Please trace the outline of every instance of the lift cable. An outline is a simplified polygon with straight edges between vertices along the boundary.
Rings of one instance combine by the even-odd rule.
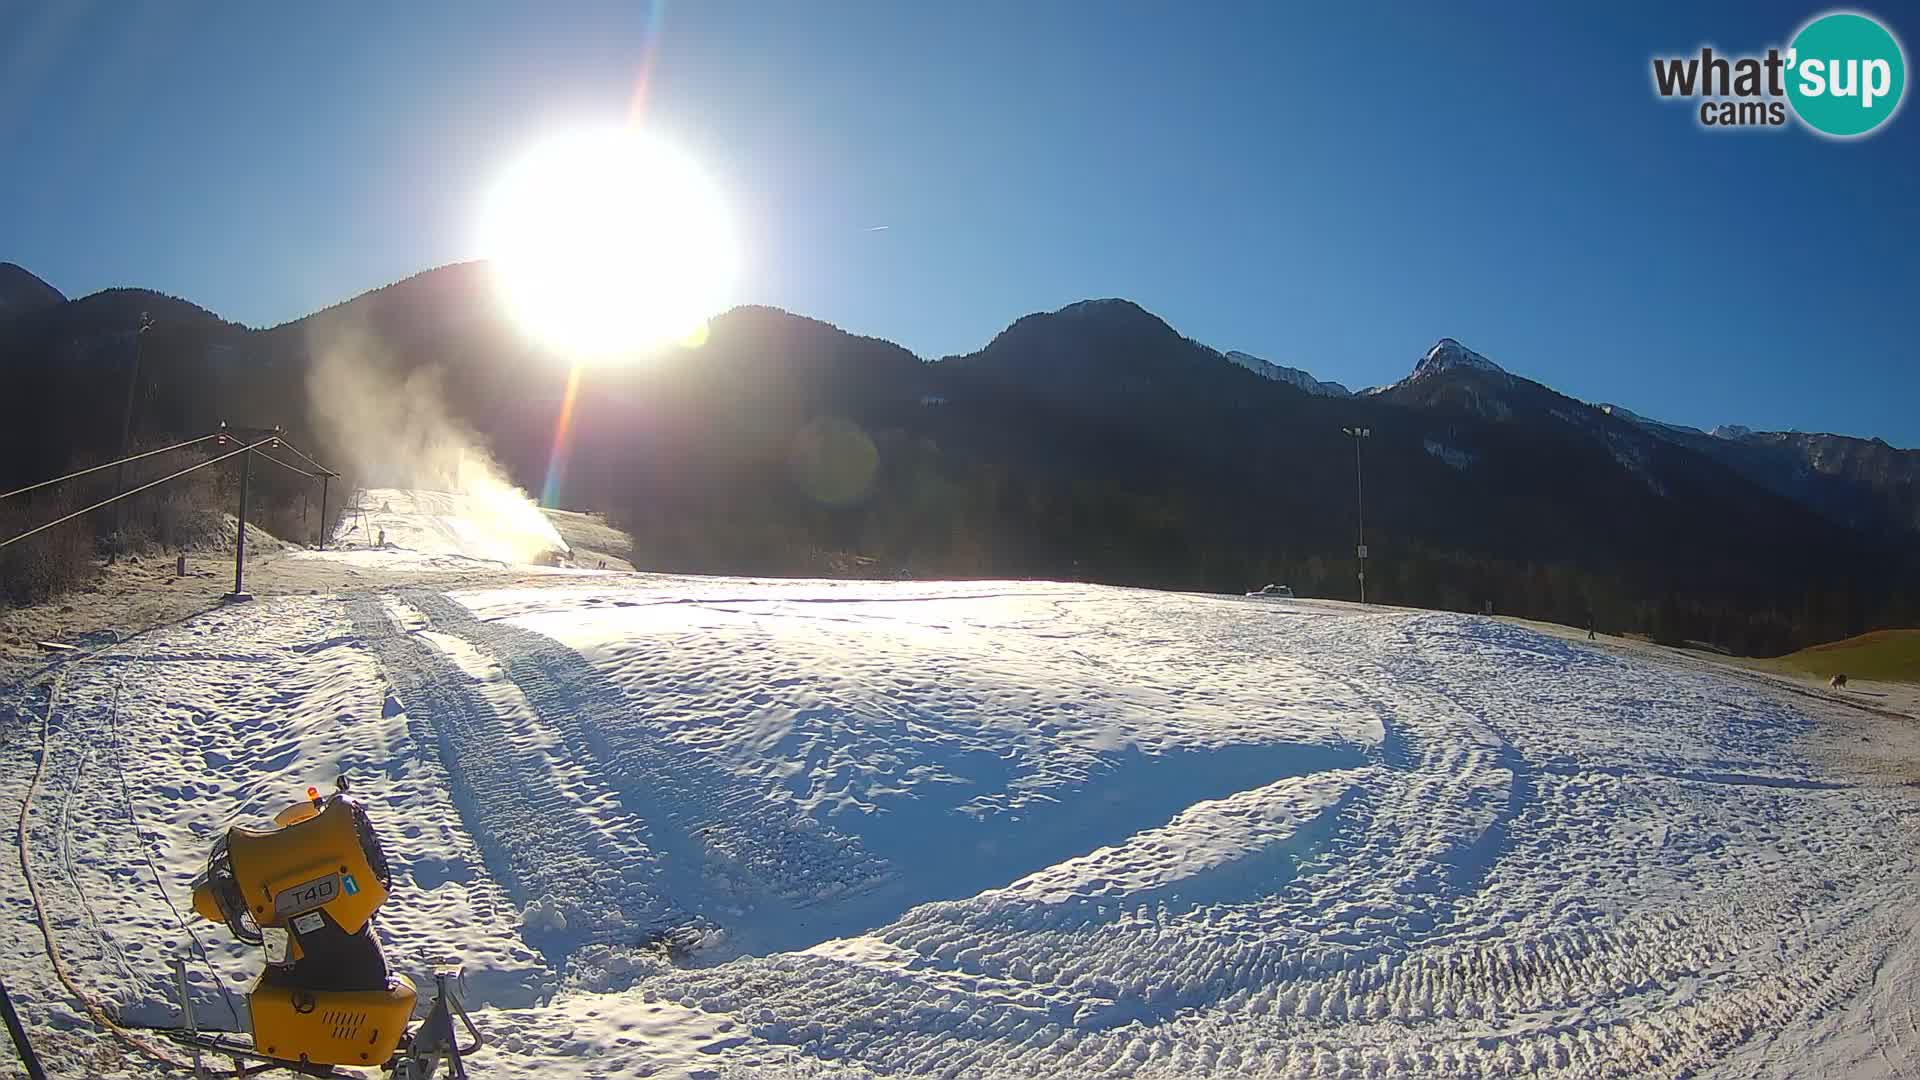
[[[240,454],[255,450],[273,440],[268,438],[189,467],[162,478],[118,494],[86,508],[73,512],[0,542],[0,549],[120,500]]]
[[[307,471],[282,461],[263,450],[259,452],[261,457],[294,472],[311,479],[318,478],[321,474]]]
[[[325,475],[338,478],[341,474],[323,465],[308,455],[300,451],[283,437],[280,440],[280,446],[284,448],[296,456],[313,466],[319,475]]]
[[[128,462],[155,455],[181,449],[218,437],[217,432],[164,448],[148,451],[98,465],[59,477],[34,484],[0,495],[0,499],[9,498]]]

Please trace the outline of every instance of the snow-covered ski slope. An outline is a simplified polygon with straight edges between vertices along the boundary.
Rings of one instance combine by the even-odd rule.
[[[394,488],[372,488],[357,492],[353,504],[341,515],[332,543],[343,550],[313,554],[333,559],[351,555],[354,548],[386,547],[419,557],[497,562],[507,564],[546,563],[568,553],[568,546],[545,515],[521,492],[495,484],[479,490],[456,492]]]
[[[25,828],[29,859],[74,976],[138,1022],[168,1022],[168,955],[189,943],[173,912],[219,829],[261,821],[307,786],[348,768],[387,838],[400,883],[379,927],[395,967],[420,977],[443,954],[465,958],[477,1020],[494,1041],[474,1066],[483,1077],[746,1076],[1666,1076],[1911,1075],[1920,1065],[1915,1013],[1915,800],[1901,780],[1843,769],[1813,722],[1744,680],[1628,660],[1478,617],[1035,583],[853,583],[556,575],[551,587],[444,593],[430,588],[257,601],[139,637],[65,669],[60,691],[17,692],[0,752],[0,808],[16,815],[48,721],[44,781]],[[67,1076],[141,1072],[97,1039],[50,974],[14,859],[0,869],[6,980]],[[197,927],[212,964],[193,963],[202,1022],[231,1022],[208,966],[236,993],[257,964],[215,926]]]

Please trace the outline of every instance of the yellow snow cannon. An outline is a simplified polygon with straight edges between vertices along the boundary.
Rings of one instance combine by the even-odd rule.
[[[416,1000],[416,988],[405,976],[389,971],[371,927],[373,916],[390,895],[391,871],[364,807],[348,795],[344,776],[334,794],[324,797],[314,788],[275,817],[276,827],[262,832],[235,826],[215,843],[204,870],[193,882],[193,909],[204,918],[225,924],[237,938],[264,947],[268,963],[249,994],[253,1055],[301,1072],[324,1073],[332,1066],[363,1066],[411,1074],[416,1041],[451,1045],[450,1006],[474,1030],[442,977],[441,995],[417,1039],[409,1039],[407,1029]],[[395,1057],[405,1039],[408,1053]]]

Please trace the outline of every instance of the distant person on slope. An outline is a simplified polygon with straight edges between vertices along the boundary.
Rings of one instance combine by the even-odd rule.
[[[1588,620],[1588,639],[1591,641],[1597,641],[1597,637],[1595,629],[1595,620],[1593,612],[1590,609]]]

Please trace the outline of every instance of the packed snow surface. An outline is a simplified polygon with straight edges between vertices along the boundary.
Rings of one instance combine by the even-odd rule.
[[[215,925],[195,924],[204,963],[175,916],[212,840],[229,824],[258,825],[306,788],[348,769],[387,841],[399,884],[378,925],[393,966],[422,980],[435,957],[458,954],[489,1046],[471,1066],[484,1077],[743,1076],[1626,1076],[1910,1073],[1914,1068],[1914,800],[1903,787],[1835,773],[1802,750],[1811,722],[1749,684],[1702,671],[1652,666],[1478,617],[1037,583],[782,582],[624,576],[554,577],[550,586],[447,593],[429,587],[240,604],[106,648],[7,701],[0,793],[16,815],[45,738],[45,779],[25,823],[25,842],[67,965],[130,1023],[171,1023],[168,957],[188,948],[201,1022],[225,1027],[258,961]],[[10,989],[62,1076],[136,1072],[51,977],[15,859],[0,864],[0,943]]]

